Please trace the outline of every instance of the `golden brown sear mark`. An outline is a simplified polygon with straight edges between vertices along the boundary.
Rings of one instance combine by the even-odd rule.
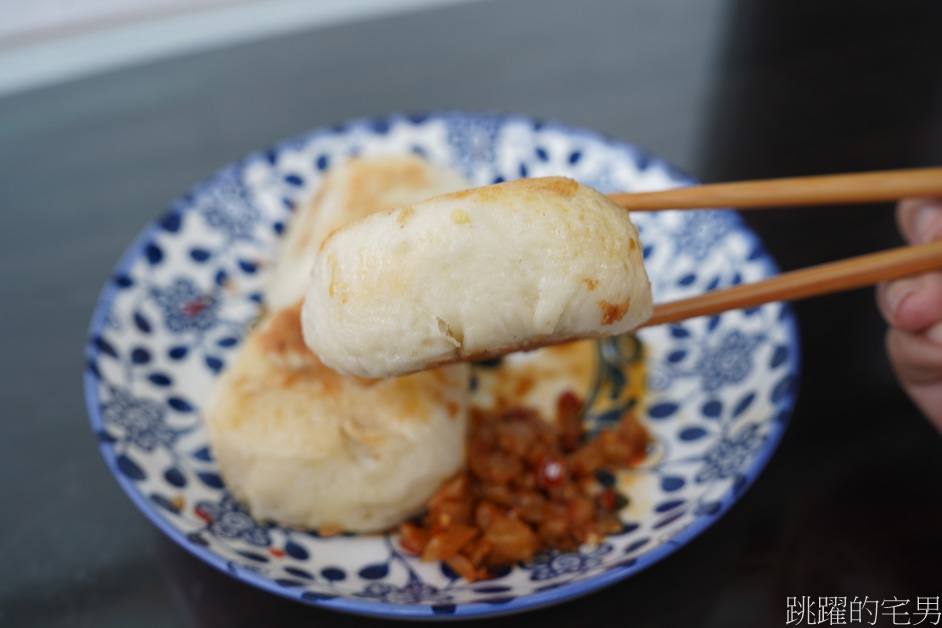
[[[359,215],[365,215],[389,208],[389,204],[384,199],[384,194],[389,190],[398,187],[406,187],[412,189],[426,187],[430,184],[426,171],[420,164],[409,164],[402,165],[398,164],[385,168],[359,168],[354,171],[349,186],[349,197],[347,204]]]
[[[562,177],[549,177],[534,180],[537,188],[560,195],[560,196],[569,197],[575,194],[579,186],[577,182],[571,179]]]
[[[405,225],[414,214],[416,212],[411,207],[407,207],[402,209],[397,217],[397,223],[399,224],[400,228],[404,228]]]
[[[457,200],[463,199],[473,195],[478,200],[484,202],[498,202],[508,192],[520,191],[553,193],[562,197],[571,197],[578,191],[579,185],[576,181],[563,177],[545,177],[533,179],[523,179],[464,190],[446,195],[446,197]]]
[[[630,304],[630,298],[626,298],[625,301],[619,304],[614,304],[604,300],[598,301],[598,305],[602,312],[602,325],[610,325],[621,320],[629,310]]]
[[[310,354],[311,358],[316,359],[304,341],[300,317],[302,302],[299,301],[296,305],[282,309],[274,313],[270,322],[266,329],[259,334],[259,343],[264,352],[279,355],[284,355],[289,353],[300,354]]]
[[[582,282],[585,283],[589,291],[593,290],[597,287],[599,282],[597,280],[585,277],[587,278],[582,278]]]

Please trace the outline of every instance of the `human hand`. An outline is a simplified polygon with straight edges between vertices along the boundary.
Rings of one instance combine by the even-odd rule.
[[[887,352],[892,366],[902,387],[914,402],[942,432],[942,270],[880,284],[877,290],[878,307],[889,326],[886,337]],[[905,199],[898,204],[896,215],[899,229],[908,242],[915,244],[942,239],[942,199]]]

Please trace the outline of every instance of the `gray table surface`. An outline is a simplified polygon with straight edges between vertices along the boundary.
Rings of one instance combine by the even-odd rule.
[[[716,90],[735,4],[724,0],[491,0],[332,27],[154,63],[0,99],[0,284],[3,300],[0,319],[0,626],[166,626],[207,623],[204,615],[186,606],[200,603],[199,578],[185,596],[172,585],[180,569],[199,570],[179,556],[122,493],[104,465],[88,426],[81,389],[84,333],[98,293],[120,253],[142,227],[195,182],[245,153],[307,129],[361,115],[443,108],[520,112],[594,129],[652,150],[694,174],[727,174],[710,163],[719,143],[713,124],[722,119]],[[720,593],[702,612],[705,625],[749,625],[749,614]],[[911,432],[927,439],[934,433],[914,423]],[[889,380],[888,369],[877,366],[880,376]]]

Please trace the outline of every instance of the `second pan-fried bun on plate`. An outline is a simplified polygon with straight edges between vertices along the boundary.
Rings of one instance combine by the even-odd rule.
[[[413,204],[430,197],[467,188],[469,184],[465,178],[453,170],[427,161],[413,154],[399,154],[390,156],[360,157],[336,165],[327,174],[314,198],[298,207],[286,230],[278,259],[273,270],[264,300],[270,309],[289,307],[304,298],[316,255],[323,241],[333,232],[347,224],[375,212]]]
[[[638,231],[625,210],[597,191],[566,178],[552,177],[515,181],[443,195],[413,205],[368,216],[332,234],[319,251],[302,313],[305,341],[324,363],[341,372],[368,377],[395,376],[458,360],[473,359],[572,339],[603,336],[631,331],[651,316],[651,289],[643,264]]]
[[[463,465],[467,416],[469,369],[464,363],[396,379],[370,380],[341,375],[324,366],[303,343],[297,306],[268,314],[249,335],[234,362],[219,378],[205,413],[211,444],[228,489],[248,506],[254,518],[290,526],[363,532],[384,530],[420,512],[437,488]]]

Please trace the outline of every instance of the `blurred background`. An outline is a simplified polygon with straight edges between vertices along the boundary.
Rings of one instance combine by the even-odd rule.
[[[363,115],[450,108],[521,113],[593,129],[648,149],[704,181],[712,181],[942,165],[942,5],[934,0],[865,1],[779,0],[164,0],[3,0],[0,4],[0,248],[0,409],[0,626],[229,626],[301,623],[348,626],[374,622],[286,602],[218,574],[166,540],[131,504],[108,473],[87,424],[80,385],[84,334],[99,290],[121,252],[141,229],[192,184],[244,154],[305,130]],[[633,578],[574,602],[491,624],[662,626],[782,626],[786,595],[942,596],[942,441],[899,390],[883,355],[883,327],[868,289],[797,304],[805,355],[799,405],[784,442],[755,485],[727,515],[681,551]],[[747,216],[784,270],[900,245],[889,205],[759,212]]]

